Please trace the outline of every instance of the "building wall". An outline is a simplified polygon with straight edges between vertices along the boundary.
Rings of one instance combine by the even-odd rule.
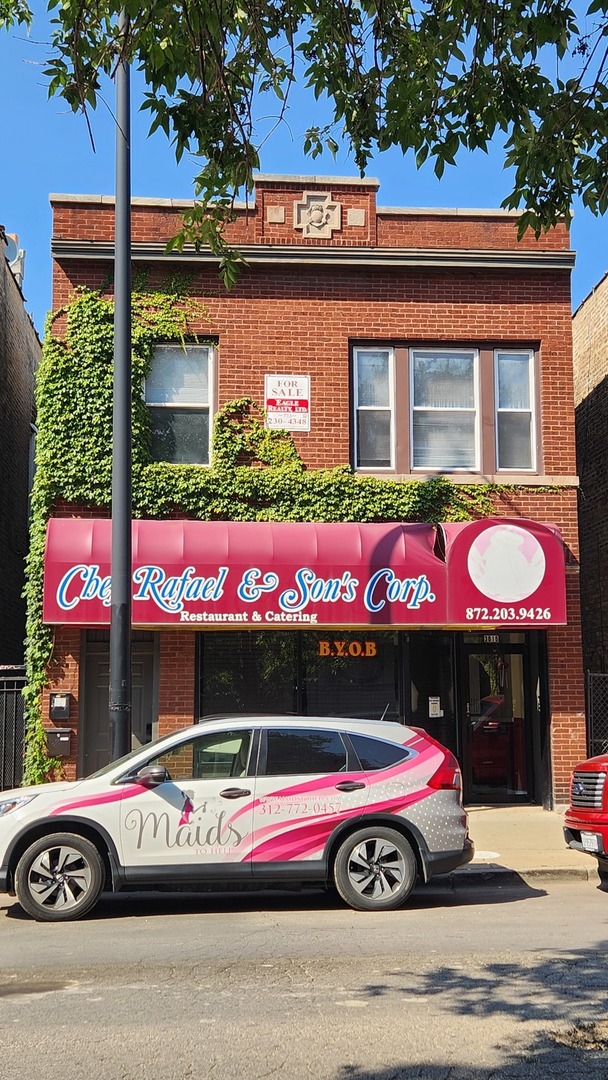
[[[308,374],[311,378],[311,432],[294,435],[297,447],[308,468],[330,467],[351,461],[350,398],[350,348],[355,342],[527,346],[538,350],[542,467],[537,476],[501,477],[526,486],[496,495],[496,512],[555,523],[561,530],[567,548],[568,627],[547,630],[552,764],[555,802],[566,802],[569,770],[586,753],[578,585],[578,545],[569,270],[557,267],[480,265],[431,266],[414,253],[411,265],[396,266],[269,262],[252,264],[229,293],[218,280],[216,266],[188,261],[192,294],[203,301],[209,317],[195,329],[219,340],[218,406],[236,397],[250,396],[263,404],[264,374]],[[518,246],[514,216],[499,212],[428,212],[375,209],[376,185],[367,183],[331,187],[332,197],[343,202],[342,229],[323,241],[293,233],[293,203],[315,187],[314,179],[299,183],[274,179],[259,182],[253,207],[239,211],[228,238],[241,245],[293,245],[314,255],[314,249],[406,249],[418,252],[462,251],[465,263],[472,253],[550,253],[567,251],[570,237],[562,226],[536,240],[529,233]],[[194,636],[177,630],[160,634],[160,731],[169,731],[194,718]],[[112,244],[114,222],[111,199],[55,196],[54,201],[54,242]],[[54,308],[64,305],[75,285],[101,287],[107,279],[109,258],[62,257],[58,247],[54,264]],[[162,243],[177,231],[180,205],[167,201],[156,206],[142,200],[133,205],[133,237],[136,244]],[[152,287],[180,265],[160,257],[147,263],[143,254],[136,267],[146,269]],[[453,477],[473,484],[490,478],[470,475]],[[78,512],[64,505],[59,513]],[[319,180],[317,191],[329,186]]]
[[[20,664],[23,660],[23,646],[25,635],[25,603],[22,597],[24,582],[24,563],[28,546],[28,500],[29,494],[31,425],[34,418],[34,377],[40,354],[40,343],[24,306],[23,297],[3,253],[4,245],[0,240],[0,488],[2,495],[0,514],[0,664]]]
[[[580,306],[573,319],[573,346],[577,463],[580,479],[579,511],[581,543],[581,594],[584,614],[583,627],[584,669],[594,672],[608,672],[608,587],[606,583],[606,554],[608,542],[608,476],[606,466],[606,448],[608,425],[608,276],[606,276]]]

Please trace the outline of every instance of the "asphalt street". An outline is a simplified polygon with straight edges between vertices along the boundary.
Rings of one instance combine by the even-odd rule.
[[[274,1076],[286,1080],[523,1080],[554,1077],[566,1080],[608,1080],[608,895],[585,881],[540,888],[417,889],[406,909],[391,914],[356,913],[324,893],[187,896],[110,896],[83,922],[55,926],[31,922],[9,897],[0,904],[0,1080],[34,1080],[37,1076],[106,1080],[260,1080]]]

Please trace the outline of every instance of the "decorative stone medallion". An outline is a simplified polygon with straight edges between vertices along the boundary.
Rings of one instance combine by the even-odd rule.
[[[332,201],[330,193],[316,192],[304,192],[302,200],[294,203],[294,229],[301,229],[304,237],[310,237],[331,238],[333,231],[341,229],[341,204]]]

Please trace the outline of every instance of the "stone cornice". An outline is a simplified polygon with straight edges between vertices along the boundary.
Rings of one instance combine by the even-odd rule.
[[[405,248],[301,245],[234,244],[248,264],[321,265],[371,268],[376,267],[392,267],[401,268],[422,266],[445,269],[457,269],[572,270],[575,262],[575,252],[568,250],[520,250]],[[132,258],[134,262],[173,262],[207,264],[217,264],[219,259],[208,250],[197,251],[193,246],[185,246],[182,252],[173,251],[167,252],[164,244],[157,242],[132,242]],[[76,240],[53,238],[51,242],[51,255],[56,260],[88,260],[111,261],[114,256],[114,246],[112,241]]]

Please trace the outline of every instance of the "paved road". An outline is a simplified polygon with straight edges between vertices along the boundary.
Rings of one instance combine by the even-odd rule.
[[[380,915],[353,912],[321,893],[187,897],[110,897],[84,922],[57,926],[32,923],[8,897],[0,903],[0,1080],[85,1080],[263,1080],[531,1080],[553,1077],[563,1080],[608,1080],[608,895],[586,882],[541,889],[417,890],[406,910]]]

